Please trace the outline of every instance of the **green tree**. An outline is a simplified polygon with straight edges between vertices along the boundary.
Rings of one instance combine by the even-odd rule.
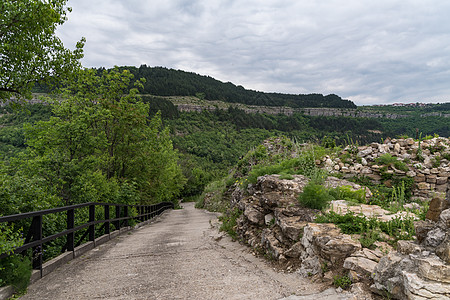
[[[30,146],[26,152],[11,161],[17,171],[42,178],[51,190],[60,197],[65,205],[89,201],[110,201],[117,202],[123,193],[139,195],[133,202],[148,203],[173,199],[183,187],[185,180],[177,163],[179,154],[174,150],[167,130],[162,129],[162,122],[159,114],[148,120],[149,107],[138,99],[137,88],[127,90],[133,77],[128,71],[115,69],[110,71],[104,70],[99,76],[95,70],[84,70],[72,81],[72,86],[64,91],[63,101],[53,101],[53,116],[48,120],[25,126],[26,143]],[[138,193],[129,192],[134,189]]]
[[[85,41],[84,37],[78,42],[74,51],[66,49],[60,39],[54,34],[58,25],[62,25],[67,19],[67,13],[72,10],[65,7],[67,0],[3,0],[0,5],[0,101],[4,101],[13,95],[27,98],[31,98],[31,90],[36,82],[50,83],[52,79],[62,79],[80,67],[79,59],[84,55],[82,49]]]

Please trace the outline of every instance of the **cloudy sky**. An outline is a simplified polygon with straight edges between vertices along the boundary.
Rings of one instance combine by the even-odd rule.
[[[160,66],[194,72],[259,91],[301,94],[309,93],[336,94],[359,105],[391,103],[396,102],[450,102],[450,1],[446,0],[215,0],[155,0],[149,1],[125,0],[72,0],[67,3],[73,10],[67,22],[58,30],[58,34],[68,48],[73,49],[77,40],[86,36],[85,56],[82,62],[85,67],[111,67],[115,65]]]

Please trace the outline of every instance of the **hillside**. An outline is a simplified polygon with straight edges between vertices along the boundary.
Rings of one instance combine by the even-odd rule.
[[[142,65],[138,68],[130,66],[121,67],[121,69],[128,69],[137,78],[145,78],[144,88],[143,93],[161,96],[196,96],[208,100],[220,100],[225,102],[264,106],[284,106],[297,108],[304,107],[320,107],[343,108],[356,108],[356,106],[351,100],[345,100],[338,96],[333,94],[328,95],[316,94],[302,94],[296,95],[292,94],[272,93],[268,93],[245,89],[230,82],[224,83],[209,76],[205,76],[194,73],[160,67],[150,67]]]

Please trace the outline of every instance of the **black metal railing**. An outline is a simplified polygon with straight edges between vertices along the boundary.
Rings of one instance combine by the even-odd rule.
[[[111,227],[118,231],[122,227],[128,227],[131,219],[141,222],[148,220],[160,214],[165,210],[174,208],[173,202],[164,202],[152,205],[134,205],[103,203],[91,202],[87,203],[31,212],[0,217],[0,223],[6,222],[12,223],[24,220],[31,220],[28,230],[24,230],[26,232],[24,244],[14,250],[14,253],[22,253],[31,248],[32,250],[32,263],[33,269],[41,270],[42,276],[43,255],[42,250],[45,243],[52,241],[58,238],[66,236],[66,241],[60,252],[75,251],[75,248],[83,243],[88,236],[88,242],[95,241],[96,233],[111,234]],[[43,216],[60,213],[66,212],[66,223],[65,230],[60,231],[47,236],[43,236]],[[76,212],[83,209],[88,209],[88,220],[76,220]],[[84,233],[78,238],[78,242],[75,241],[75,235],[78,231],[86,229]],[[0,254],[0,259],[11,255],[6,253]],[[114,218],[110,218],[110,208],[115,214]],[[131,209],[134,209],[133,216],[130,216]],[[101,227],[96,229],[96,224],[101,224]],[[102,207],[100,211],[95,207]]]

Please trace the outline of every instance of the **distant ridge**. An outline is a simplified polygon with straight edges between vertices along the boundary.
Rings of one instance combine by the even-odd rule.
[[[195,96],[207,100],[218,100],[231,103],[240,103],[249,105],[266,106],[284,106],[296,108],[302,108],[306,107],[311,108],[325,107],[332,108],[354,108],[358,107],[350,100],[345,100],[334,94],[327,95],[317,94],[302,94],[296,95],[292,94],[272,93],[259,92],[252,90],[248,90],[241,86],[237,86],[230,82],[224,83],[209,76],[205,76],[190,72],[179,70],[170,69],[163,67],[150,67],[146,65],[142,65],[138,68],[131,66],[123,66],[119,69],[128,69],[136,78],[145,78],[146,82],[144,88],[143,94],[150,94],[158,96]]]

